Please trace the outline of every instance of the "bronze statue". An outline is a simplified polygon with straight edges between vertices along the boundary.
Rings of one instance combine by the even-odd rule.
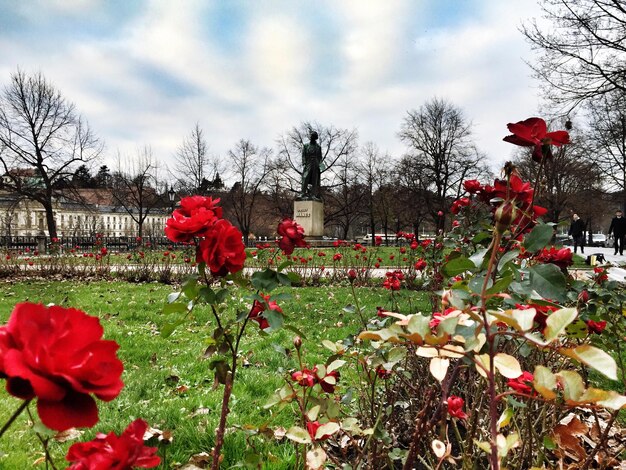
[[[320,189],[321,175],[321,167],[323,158],[321,148],[317,142],[318,138],[318,133],[314,131],[310,135],[310,142],[304,145],[302,151],[302,162],[303,166],[302,179],[302,188],[298,200],[312,200],[321,201]]]

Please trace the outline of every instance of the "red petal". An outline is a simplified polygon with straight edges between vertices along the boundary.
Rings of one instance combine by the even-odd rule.
[[[523,146],[534,146],[535,142],[533,141],[521,138],[515,135],[509,135],[502,139],[505,141],[516,145]]]
[[[559,146],[570,143],[569,135],[567,131],[561,131],[557,131],[551,132],[546,134],[545,138],[552,140],[549,142],[553,145]]]
[[[38,413],[44,425],[51,429],[59,431],[63,431],[73,427],[93,427],[98,421],[98,410],[95,401],[91,396],[84,394],[72,393],[68,393],[62,401],[51,401],[39,399],[37,403],[37,407]]]

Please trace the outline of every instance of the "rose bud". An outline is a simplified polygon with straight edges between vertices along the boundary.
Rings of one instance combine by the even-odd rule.
[[[495,227],[498,232],[503,233],[510,226],[512,222],[516,217],[517,213],[516,205],[509,201],[504,201],[497,209],[494,216],[496,222]]]
[[[587,303],[589,300],[589,294],[587,290],[582,290],[578,296],[578,301],[582,303]]]
[[[293,340],[294,347],[299,350],[301,348],[302,344],[302,340],[300,336],[296,336]]]

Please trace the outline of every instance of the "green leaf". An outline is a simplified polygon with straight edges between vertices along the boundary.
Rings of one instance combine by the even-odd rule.
[[[216,299],[215,292],[209,287],[204,286],[200,289],[198,293],[199,297],[203,301],[208,304],[214,304],[216,303]]]
[[[189,299],[195,299],[198,294],[198,280],[197,276],[191,276],[183,283],[182,287],[182,291],[185,296]]]
[[[552,226],[546,224],[542,224],[534,227],[532,231],[525,237],[523,244],[524,248],[528,251],[533,253],[538,251],[545,247],[551,240],[554,234],[554,230]]]
[[[578,402],[585,390],[584,382],[581,376],[574,371],[564,370],[557,374],[559,382],[563,388],[563,395],[566,401]]]
[[[497,280],[496,283],[487,289],[486,293],[490,295],[502,292],[506,290],[513,280],[513,276],[506,276]]]
[[[472,271],[476,268],[474,263],[465,257],[461,255],[448,261],[443,267],[443,271],[446,276],[451,277],[458,275],[467,271]]]
[[[163,315],[164,314],[179,313],[187,312],[187,304],[176,302],[177,303],[173,303],[165,304],[162,310]]]
[[[311,443],[311,438],[308,431],[298,426],[293,426],[286,432],[285,436],[289,439],[295,442],[302,444],[307,444]]]
[[[287,260],[283,262],[277,267],[277,271],[280,272],[284,270],[286,268],[293,265],[294,264],[293,261],[289,260]]]
[[[263,271],[258,271],[254,273],[251,277],[251,282],[254,287],[259,290],[267,293],[279,286],[279,282],[277,278],[278,273],[268,268]]]
[[[469,258],[471,262],[475,265],[476,268],[480,268],[482,265],[489,250],[485,249],[480,249]]]
[[[500,258],[500,259],[498,263],[498,270],[502,270],[505,266],[506,264],[515,259],[519,256],[519,250],[512,250],[507,252]]]
[[[551,313],[546,320],[546,327],[544,331],[544,335],[545,339],[548,343],[551,342],[564,332],[565,328],[576,319],[578,313],[575,308],[564,308]]]
[[[308,339],[307,338],[307,336],[300,330],[294,326],[290,324],[284,324],[284,328],[291,331],[295,333],[299,336],[304,340]]]
[[[274,310],[268,310],[263,311],[263,316],[267,319],[270,326],[273,331],[277,330],[281,328],[284,322],[284,317],[281,313]]]
[[[556,398],[556,394],[554,391],[557,385],[556,376],[545,366],[537,365],[534,371],[533,378],[533,386],[537,392],[538,392],[545,398],[549,400]]]
[[[216,303],[219,304],[224,303],[227,297],[229,292],[228,289],[224,289],[226,288],[219,290],[216,294]]]
[[[559,350],[560,353],[572,358],[591,367],[612,380],[617,380],[617,366],[615,360],[606,352],[596,347],[585,344],[574,348],[563,348]],[[548,321],[553,314],[552,315],[548,319]]]
[[[483,274],[479,276],[475,276],[470,279],[468,286],[471,291],[476,294],[480,294],[482,290],[483,285],[485,278]],[[491,278],[489,278],[487,284],[488,288],[493,286],[493,282]]]
[[[167,322],[162,325],[160,329],[160,333],[163,338],[166,338],[170,336],[174,332],[177,327],[183,323],[183,319],[180,319],[173,322]]]
[[[289,278],[292,284],[298,284],[301,282],[301,278],[300,275],[294,272],[289,272],[287,275]]]
[[[291,286],[291,280],[289,276],[282,273],[277,273],[277,278],[279,283],[285,286]]]
[[[559,268],[553,264],[541,264],[533,266],[529,269],[532,288],[538,292],[542,297],[559,301],[564,301],[566,289],[566,281],[565,277]]]

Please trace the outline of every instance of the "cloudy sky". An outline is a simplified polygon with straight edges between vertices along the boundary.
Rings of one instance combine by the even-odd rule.
[[[405,149],[396,136],[404,115],[433,97],[445,98],[461,108],[473,123],[477,143],[497,168],[514,150],[500,139],[506,135],[506,123],[539,114],[538,89],[524,60],[532,60],[533,54],[517,28],[525,21],[540,14],[534,0],[249,0],[160,1],[140,0],[0,0],[0,84],[5,85],[18,66],[28,72],[40,71],[73,102],[106,144],[106,157],[111,164],[116,153],[131,155],[144,145],[151,145],[154,155],[166,164],[197,121],[203,127],[212,154],[223,155],[242,137],[258,145],[272,147],[278,135],[305,120],[359,130],[360,142],[373,141],[383,151],[398,157]]]

